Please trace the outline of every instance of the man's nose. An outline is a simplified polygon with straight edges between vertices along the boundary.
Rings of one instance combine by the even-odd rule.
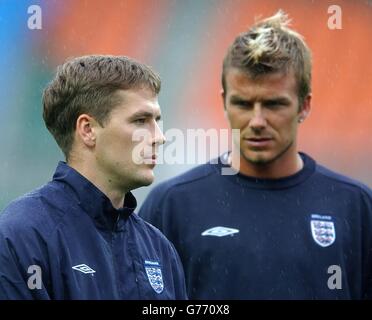
[[[161,145],[165,143],[166,141],[166,139],[162,131],[162,130],[159,125],[158,122],[155,122],[155,130],[153,138],[153,145]]]
[[[260,104],[256,103],[252,111],[252,118],[250,119],[249,126],[252,130],[257,131],[259,131],[263,129],[267,126],[267,122],[265,116],[265,115]]]

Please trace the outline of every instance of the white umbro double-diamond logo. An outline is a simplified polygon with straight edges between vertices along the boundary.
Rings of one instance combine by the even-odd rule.
[[[88,266],[89,265],[83,264],[78,264],[80,265],[73,266],[72,269],[79,271],[85,274],[91,274],[97,272]]]
[[[221,226],[217,226],[206,230],[200,235],[205,236],[210,236],[223,237],[228,235],[232,235],[240,232],[239,231],[239,230],[234,228],[230,228]]]

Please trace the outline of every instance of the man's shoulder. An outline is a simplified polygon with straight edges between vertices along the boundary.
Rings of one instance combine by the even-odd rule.
[[[215,168],[213,168],[213,164],[207,163],[208,164],[203,164],[195,167],[187,171],[167,180],[163,181],[153,188],[153,190],[157,195],[162,194],[166,194],[170,190],[174,190],[181,187],[185,187],[190,186],[189,190],[192,190],[194,185],[201,183],[205,183],[207,179],[212,177],[216,172]]]
[[[38,229],[40,231],[45,230],[46,233],[57,224],[64,212],[59,208],[58,203],[63,203],[63,193],[56,188],[53,183],[48,183],[12,201],[0,214],[0,232],[9,232],[13,233],[20,232],[27,232],[34,229]]]
[[[333,187],[347,189],[351,191],[358,192],[366,193],[370,195],[372,194],[371,189],[365,184],[355,179],[340,173],[332,170],[322,165],[317,164],[316,169],[317,174],[324,179],[331,183]]]

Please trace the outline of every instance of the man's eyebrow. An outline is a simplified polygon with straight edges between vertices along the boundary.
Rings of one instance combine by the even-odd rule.
[[[279,96],[277,97],[273,97],[265,99],[264,98],[264,102],[277,102],[286,103],[290,102],[290,99],[286,98],[288,97]]]
[[[289,103],[290,101],[291,100],[286,97],[282,96],[275,96],[273,97],[262,99],[263,102],[274,102],[285,103]],[[230,98],[230,102],[234,103],[245,102],[250,102],[250,100],[246,98],[241,97],[237,95],[232,95]]]
[[[130,120],[134,120],[136,118],[142,118],[140,117],[147,118],[156,118],[156,120],[160,120],[161,118],[161,113],[157,114],[147,111],[138,111],[136,112],[130,116]]]
[[[246,99],[237,95],[233,95],[230,97],[230,101],[233,102],[237,102],[248,101],[248,99]]]

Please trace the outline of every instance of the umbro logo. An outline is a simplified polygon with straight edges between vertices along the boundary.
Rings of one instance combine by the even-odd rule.
[[[239,233],[239,230],[237,229],[219,226],[205,230],[201,235],[204,236],[214,236],[221,237],[229,235],[232,235],[236,233]]]
[[[89,265],[83,264],[78,264],[80,265],[73,266],[72,269],[79,271],[85,274],[91,274],[97,272],[88,266]]]

